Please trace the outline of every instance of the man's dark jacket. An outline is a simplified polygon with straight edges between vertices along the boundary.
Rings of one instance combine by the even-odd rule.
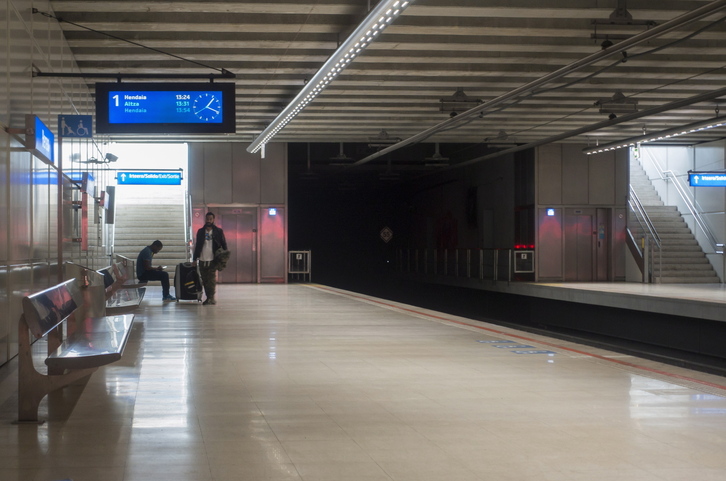
[[[212,225],[212,239],[213,243],[212,248],[212,252],[216,254],[221,247],[225,252],[227,249],[227,245],[223,230],[215,225]],[[205,234],[206,226],[204,226],[197,231],[193,260],[198,260],[201,255],[202,250],[205,240]]]

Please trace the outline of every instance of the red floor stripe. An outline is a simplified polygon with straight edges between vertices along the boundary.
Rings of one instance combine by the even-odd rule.
[[[318,285],[314,287],[322,290],[332,292],[356,299],[363,300],[418,315],[478,329],[507,337],[512,337],[529,342],[552,347],[561,350],[567,351],[602,360],[623,366],[640,370],[664,376],[723,390],[726,390],[726,385],[721,385],[684,376],[619,360],[562,346],[549,342],[537,340],[520,335],[513,334],[482,326],[475,325],[399,306],[374,299],[348,293]]]

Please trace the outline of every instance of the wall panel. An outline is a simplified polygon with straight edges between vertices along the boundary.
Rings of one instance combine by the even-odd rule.
[[[554,215],[547,215],[547,208],[540,208],[537,213],[538,217],[537,222],[538,226],[537,233],[537,278],[541,280],[551,279],[560,280],[564,277],[563,266],[563,209],[559,208],[554,209]]]
[[[10,152],[9,179],[9,206],[8,225],[11,226],[9,233],[8,255],[10,262],[28,261],[30,257],[31,225],[31,187],[30,183],[31,175],[31,155],[23,150],[19,150]]]
[[[194,204],[204,204],[204,187],[205,183],[204,168],[204,143],[191,143],[189,146],[188,181],[188,187]]]
[[[539,204],[545,204],[558,205],[562,204],[562,154],[561,145],[553,144],[540,147],[537,151],[537,161],[536,166],[537,177],[536,181],[537,187],[537,200]]]
[[[78,71],[58,22],[32,13],[32,6],[44,11],[50,10],[48,2],[25,0],[0,0],[0,365],[17,352],[17,326],[22,295],[43,289],[58,280],[57,260],[58,232],[58,200],[55,170],[30,155],[16,138],[5,133],[4,127],[24,129],[26,114],[36,114],[57,134],[56,112],[90,113],[93,107],[88,90],[82,80],[66,80],[32,77],[33,66],[43,71]],[[81,257],[78,244],[67,243],[67,260],[77,261]],[[90,150],[88,141],[84,141],[87,154]]]
[[[566,148],[563,145],[562,160],[562,203],[568,205],[587,205],[589,202],[590,179],[589,174],[589,163],[587,157],[583,155],[580,149]]]
[[[231,143],[206,143],[204,146],[204,202],[207,204],[228,204],[232,203],[232,173]]]
[[[588,163],[589,187],[589,195],[588,204],[593,205],[606,205],[613,204],[615,200],[616,179],[615,178],[616,171],[615,166],[615,154],[613,151],[612,155],[587,156]]]
[[[260,204],[261,174],[260,165],[266,162],[266,159],[261,159],[259,154],[252,154],[246,151],[246,145],[240,143],[232,144],[232,153],[231,176],[233,184],[232,198],[231,202],[237,204]]]
[[[286,204],[287,186],[287,145],[283,143],[273,143],[266,146],[267,151],[265,158],[260,160],[260,186],[260,202],[264,204]]]

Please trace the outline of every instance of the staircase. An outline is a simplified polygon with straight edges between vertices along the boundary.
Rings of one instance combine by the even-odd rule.
[[[184,226],[184,205],[166,205],[124,204],[117,206],[115,221],[115,253],[122,255],[135,260],[142,249],[158,239],[165,245],[162,250],[154,256],[154,265],[165,265],[173,280],[176,265],[188,260]]]
[[[714,270],[682,216],[675,206],[665,206],[639,161],[631,158],[630,165],[630,180],[631,186],[635,191],[661,240],[660,267],[658,263],[658,253],[653,268],[656,283],[721,283]]]

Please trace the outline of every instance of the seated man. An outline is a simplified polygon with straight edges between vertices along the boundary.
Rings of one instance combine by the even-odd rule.
[[[137,276],[140,281],[161,281],[163,294],[163,301],[174,301],[177,299],[169,293],[170,289],[169,274],[163,270],[162,265],[155,268],[152,265],[153,255],[161,251],[163,247],[162,241],[156,240],[150,245],[142,249],[137,258],[136,265]]]

